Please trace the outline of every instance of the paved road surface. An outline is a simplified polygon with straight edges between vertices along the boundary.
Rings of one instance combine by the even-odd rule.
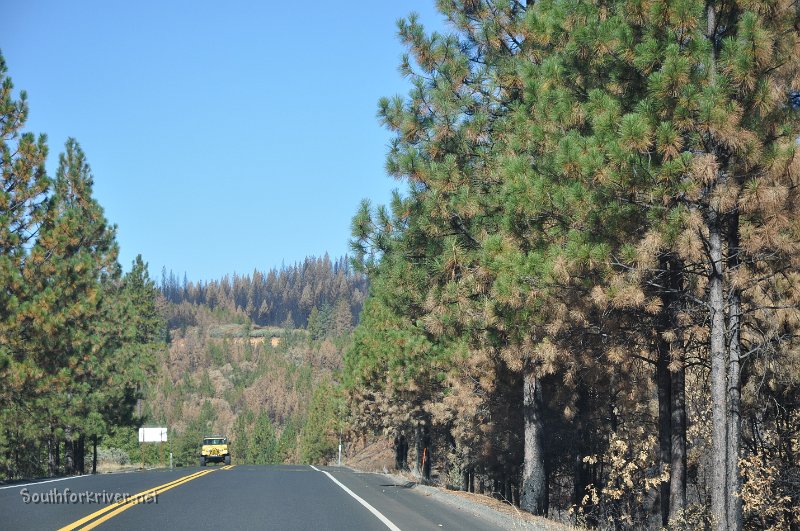
[[[23,483],[0,487],[0,529],[115,529],[220,530],[224,529],[329,530],[478,530],[495,529],[492,524],[469,512],[441,503],[415,490],[396,484],[384,475],[359,473],[336,467],[284,466],[234,466],[227,467],[218,466],[87,476],[33,483]],[[113,503],[112,496],[126,494],[134,498],[138,494],[148,494],[148,498],[143,497]],[[99,499],[86,500],[87,493]]]

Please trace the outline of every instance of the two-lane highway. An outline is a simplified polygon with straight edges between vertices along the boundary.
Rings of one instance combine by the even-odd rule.
[[[0,529],[142,529],[157,528],[175,530],[231,529],[366,530],[413,530],[436,529],[480,530],[493,528],[491,524],[468,512],[435,500],[403,485],[396,484],[385,475],[360,473],[337,467],[285,466],[232,466],[138,472],[77,477],[0,487]]]

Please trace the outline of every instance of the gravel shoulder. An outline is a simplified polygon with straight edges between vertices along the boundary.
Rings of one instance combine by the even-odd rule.
[[[500,528],[512,530],[551,531],[573,531],[580,528],[566,525],[521,511],[516,507],[500,501],[489,496],[459,491],[454,491],[438,487],[421,484],[409,477],[383,472],[378,472],[396,485],[411,489],[422,495],[432,497],[438,501],[468,512]],[[366,472],[352,467],[347,467],[356,472]]]

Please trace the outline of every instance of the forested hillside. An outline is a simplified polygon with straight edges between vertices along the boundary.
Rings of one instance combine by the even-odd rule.
[[[327,254],[320,258],[308,257],[301,263],[264,272],[256,270],[250,275],[240,275],[226,276],[219,280],[191,282],[184,277],[180,282],[174,272],[162,271],[161,290],[168,301],[177,304],[184,302],[205,305],[212,309],[220,308],[243,311],[254,324],[264,326],[279,326],[289,323],[293,326],[305,327],[311,318],[312,329],[316,325],[315,321],[331,318],[338,321],[357,320],[367,289],[366,277],[360,272],[352,271],[347,257],[341,257],[332,262]]]
[[[88,472],[85,455],[94,456],[93,450],[117,427],[135,425],[134,406],[149,375],[154,373],[157,357],[165,349],[166,327],[156,306],[157,288],[149,278],[146,264],[138,257],[124,276],[117,259],[116,227],[108,223],[93,194],[93,175],[77,141],[68,139],[53,177],[44,170],[48,149],[47,138],[24,130],[29,110],[24,91],[15,99],[4,61],[0,55],[0,292],[0,468],[5,479]]]
[[[427,33],[415,15],[398,22],[399,35],[409,52],[400,65],[412,86],[409,96],[380,100],[379,119],[394,134],[386,169],[407,187],[384,206],[363,205],[354,218],[352,246],[358,267],[370,278],[370,293],[346,357],[343,377],[354,431],[396,436],[399,461],[404,461],[402,436],[408,440],[418,474],[495,495],[537,514],[569,514],[578,523],[606,528],[796,529],[800,502],[800,215],[800,111],[800,10],[792,1],[446,1],[436,3],[450,24],[451,34]]]
[[[174,274],[163,274],[161,311],[169,327],[169,344],[156,361],[157,373],[144,390],[140,420],[148,425],[168,426],[176,465],[194,465],[198,460],[198,449],[203,437],[217,432],[231,438],[234,463],[247,464],[326,462],[335,452],[345,417],[344,405],[338,385],[342,359],[366,288],[364,277],[345,266],[346,259],[339,259],[333,264],[328,257],[307,259],[301,264],[254,275],[201,283],[185,282],[183,288],[176,287]],[[120,464],[136,463],[143,459],[148,466],[160,463],[162,449],[152,445],[139,448],[134,428],[117,430],[100,452]],[[254,299],[282,318],[282,326],[261,326],[254,323],[247,311]],[[303,308],[308,312],[302,327],[295,325],[291,312]]]

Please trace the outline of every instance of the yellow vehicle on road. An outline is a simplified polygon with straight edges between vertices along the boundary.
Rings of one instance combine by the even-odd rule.
[[[216,462],[224,462],[225,465],[231,465],[231,458],[228,446],[228,441],[226,437],[221,435],[213,435],[203,439],[200,458],[200,466],[204,466],[209,463]]]

